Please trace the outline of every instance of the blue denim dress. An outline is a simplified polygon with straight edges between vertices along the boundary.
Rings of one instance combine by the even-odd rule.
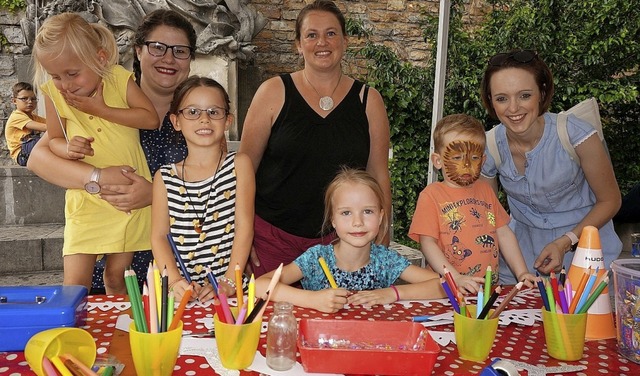
[[[499,124],[496,130],[496,140],[502,163],[497,170],[495,162],[487,150],[487,158],[482,170],[483,177],[493,178],[497,174],[506,193],[511,215],[510,225],[518,240],[526,263],[531,273],[535,272],[533,265],[536,259],[546,245],[570,230],[586,216],[596,202],[595,196],[586,179],[582,168],[572,161],[562,145],[557,132],[556,114],[544,113],[545,126],[544,133],[537,146],[526,154],[526,166],[524,176],[517,171],[507,142],[505,125]],[[610,220],[599,230],[605,266],[609,267],[610,263],[618,257],[623,245],[614,230],[613,224]],[[597,132],[589,124],[573,116],[569,116],[567,126],[570,142],[575,147]],[[506,284],[513,284],[517,281],[506,264],[501,258],[500,281]],[[564,264],[569,269],[574,253],[569,252],[565,255]]]

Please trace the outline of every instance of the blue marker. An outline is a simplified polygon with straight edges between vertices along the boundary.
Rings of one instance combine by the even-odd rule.
[[[431,318],[431,316],[414,316],[413,318],[412,316],[412,321],[415,322],[425,322],[430,320]]]

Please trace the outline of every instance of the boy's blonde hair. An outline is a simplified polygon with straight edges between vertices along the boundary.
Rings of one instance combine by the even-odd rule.
[[[368,172],[343,166],[335,177],[328,186],[325,193],[324,201],[325,205],[324,212],[324,218],[322,228],[322,233],[326,233],[332,229],[331,219],[333,211],[332,199],[337,189],[344,184],[352,183],[365,185],[373,191],[378,201],[380,209],[383,210],[384,196],[383,191],[378,183]],[[375,241],[378,245],[386,235],[389,227],[389,221],[387,213],[383,212],[378,234]]]
[[[56,58],[65,53],[72,53],[76,56],[88,67],[103,79],[111,67],[118,63],[119,54],[115,38],[109,29],[102,25],[88,22],[76,13],[67,12],[47,18],[36,36],[33,49],[33,55],[35,71],[34,78],[35,86],[38,87],[47,81],[48,75],[40,62],[44,56]],[[101,50],[105,52],[107,62],[101,62],[98,55]]]
[[[469,115],[463,114],[452,114],[443,118],[436,124],[433,135],[435,152],[439,153],[445,145],[443,145],[445,135],[451,132],[455,132],[469,137],[481,141],[483,147],[486,141],[485,129],[479,120]]]

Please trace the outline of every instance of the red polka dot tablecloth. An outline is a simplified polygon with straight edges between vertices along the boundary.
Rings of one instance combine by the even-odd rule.
[[[585,342],[583,359],[575,362],[564,362],[553,359],[547,354],[542,323],[539,319],[540,298],[536,289],[521,291],[511,303],[504,313],[512,313],[507,326],[502,319],[489,358],[483,364],[459,359],[456,345],[452,342],[441,347],[432,374],[437,375],[463,375],[480,373],[482,369],[491,363],[491,359],[497,357],[541,366],[584,365],[586,369],[569,375],[640,375],[640,366],[619,355],[616,348],[617,344],[615,339]],[[326,314],[314,310],[295,307],[294,312],[297,319],[310,318],[320,318],[344,320],[373,320],[410,321],[412,316],[425,315],[433,316],[451,312],[451,307],[446,300],[431,300],[433,301],[403,302],[369,308],[357,307],[346,308],[335,314]],[[128,310],[129,306],[127,296],[114,296],[94,295],[89,297],[87,321],[84,327],[95,339],[98,354],[108,354],[114,337],[117,318]],[[221,369],[217,374],[203,357],[182,355],[178,359],[173,375],[225,375],[230,373]],[[197,333],[206,332],[213,317],[214,311],[213,306],[194,306],[187,309],[183,318],[184,330]],[[33,375],[22,352],[0,352],[0,376]],[[429,329],[446,337],[447,332],[453,332],[453,323],[430,327]],[[260,353],[265,356],[266,334],[263,329],[258,347]],[[539,317],[524,324],[518,323],[520,318],[533,315],[535,311]],[[263,319],[263,328],[272,313],[271,305],[266,309]],[[122,375],[136,374],[130,364]],[[239,375],[260,375],[256,372],[242,371]]]

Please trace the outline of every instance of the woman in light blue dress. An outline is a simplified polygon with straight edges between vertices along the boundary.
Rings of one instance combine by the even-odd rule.
[[[491,58],[485,71],[481,87],[482,103],[491,116],[501,121],[494,132],[501,163],[487,151],[482,176],[497,190],[497,175],[507,197],[512,219],[510,225],[515,233],[530,271],[545,274],[570,266],[573,256],[572,250],[577,243],[583,228],[588,225],[599,228],[605,267],[620,255],[622,244],[614,230],[611,219],[620,208],[621,196],[607,151],[592,126],[574,116],[568,116],[567,127],[569,139],[579,158],[579,163],[573,161],[563,147],[557,132],[557,115],[547,112],[554,92],[553,78],[549,68],[534,51],[520,50],[495,55]],[[505,263],[501,268],[500,282],[511,284],[517,282]]]

